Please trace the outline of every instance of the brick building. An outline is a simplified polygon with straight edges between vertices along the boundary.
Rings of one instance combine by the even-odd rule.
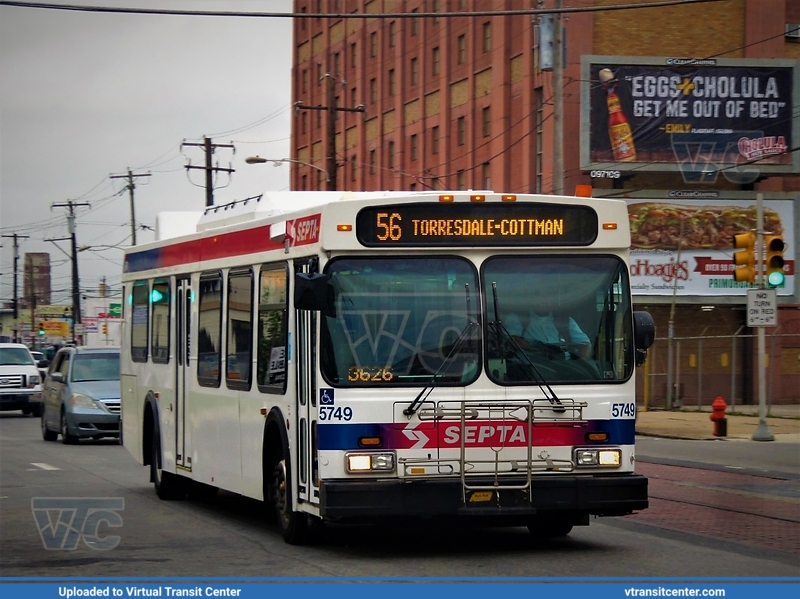
[[[486,189],[508,192],[554,193],[553,136],[553,70],[541,68],[548,55],[545,20],[531,14],[458,16],[462,12],[517,11],[538,8],[537,0],[294,0],[294,13],[338,15],[294,19],[293,96],[297,106],[293,121],[291,189],[389,190]],[[629,198],[670,198],[675,190],[701,190],[711,203],[752,201],[758,191],[791,207],[785,224],[792,240],[800,239],[797,167],[763,173],[757,180],[742,184],[723,177],[700,184],[689,183],[679,170],[652,168],[621,169],[622,176],[594,179],[580,152],[587,153],[586,84],[585,57],[677,57],[706,58],[750,65],[757,59],[800,60],[800,0],[725,0],[630,10],[576,11],[562,17],[565,43],[563,76],[564,192],[570,194],[577,184],[593,184],[595,194]],[[741,335],[745,321],[743,289],[732,295],[688,291],[676,295],[635,292],[637,306],[651,310],[663,339],[672,313],[676,336],[688,339],[695,335]],[[747,336],[724,357],[724,348],[704,361],[705,375],[697,371],[697,359],[708,347],[685,356],[683,375],[687,399],[709,404],[723,383],[740,401],[753,401],[752,342]],[[791,336],[772,340],[774,384],[770,391],[776,401],[800,401],[800,310],[797,277],[789,277],[793,287],[780,297],[780,333]],[[647,4],[654,0],[562,0],[564,8],[600,8],[623,4]],[[664,387],[660,357],[651,363],[654,397]],[[695,382],[718,374],[717,391]],[[794,96],[788,107],[793,122],[800,99]],[[552,8],[556,0],[544,0],[543,7]],[[800,138],[793,136],[792,147],[800,146]]]

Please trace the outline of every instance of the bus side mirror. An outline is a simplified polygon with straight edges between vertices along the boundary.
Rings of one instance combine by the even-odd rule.
[[[328,281],[329,275],[320,273],[305,273],[299,272],[295,274],[294,305],[296,309],[320,311],[324,311],[328,304],[329,290]]]
[[[652,317],[648,312],[640,311],[633,312],[634,323],[635,366],[640,366],[645,363],[647,356],[647,350],[653,343],[655,339],[655,325]]]

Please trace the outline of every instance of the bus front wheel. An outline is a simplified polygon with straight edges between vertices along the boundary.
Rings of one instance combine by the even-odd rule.
[[[162,462],[160,440],[160,430],[156,427],[153,433],[151,448],[152,450],[150,463],[151,475],[151,480],[154,484],[157,496],[163,500],[169,500],[182,499],[186,496],[187,489],[181,477],[162,470]]]
[[[570,521],[558,518],[554,518],[550,520],[538,520],[527,525],[529,531],[535,538],[544,539],[549,539],[563,537],[567,536],[572,531],[573,525]]]
[[[285,457],[282,457],[276,464],[272,473],[271,498],[282,537],[288,544],[301,545],[307,543],[309,530],[307,514],[293,511],[291,503],[291,474]]]

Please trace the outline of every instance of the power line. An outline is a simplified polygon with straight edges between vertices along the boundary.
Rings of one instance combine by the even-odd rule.
[[[589,6],[554,9],[530,9],[495,11],[479,11],[415,13],[305,13],[221,11],[200,11],[93,6],[67,5],[6,0],[0,0],[0,5],[30,8],[87,12],[157,15],[274,18],[292,18],[301,19],[320,18],[343,19],[448,18],[537,15],[558,13],[562,14],[655,8],[660,7],[731,1],[729,0],[663,0],[642,4],[625,4],[602,6]]]

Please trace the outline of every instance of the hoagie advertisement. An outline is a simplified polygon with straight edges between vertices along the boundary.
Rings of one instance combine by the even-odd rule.
[[[751,283],[733,281],[734,235],[756,230],[757,206],[754,200],[685,201],[677,200],[627,200],[631,233],[630,272],[633,295],[671,295],[674,288],[677,295],[719,296],[746,295],[747,290],[756,287]],[[768,234],[782,235],[786,246],[784,251],[786,283],[777,290],[777,294],[789,296],[793,294],[797,243],[794,237],[793,200],[764,200],[764,231]]]

